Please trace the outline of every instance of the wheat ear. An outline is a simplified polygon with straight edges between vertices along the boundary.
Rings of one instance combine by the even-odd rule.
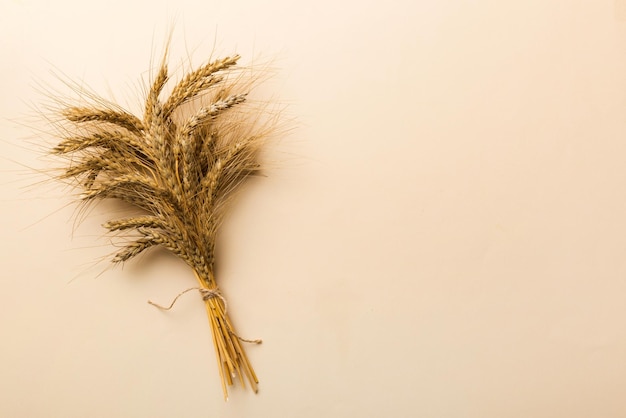
[[[244,340],[237,336],[228,315],[224,298],[215,279],[213,267],[216,234],[231,195],[246,178],[259,171],[257,156],[259,149],[272,130],[272,124],[258,123],[261,119],[252,107],[246,105],[251,84],[245,81],[237,64],[239,55],[210,62],[187,74],[171,88],[169,96],[163,99],[170,77],[165,57],[147,93],[143,115],[139,116],[101,100],[92,100],[93,105],[67,107],[60,111],[66,122],[59,142],[52,153],[66,158],[67,164],[60,178],[73,181],[82,191],[82,202],[86,204],[104,199],[117,199],[136,207],[137,215],[127,218],[109,220],[103,227],[128,238],[129,242],[112,257],[113,263],[123,263],[152,247],[161,246],[186,262],[192,269],[201,289],[211,328],[224,395],[228,395],[227,387],[238,380],[244,387],[246,380],[254,391],[258,391],[258,380],[245,352],[242,342],[261,342]]]

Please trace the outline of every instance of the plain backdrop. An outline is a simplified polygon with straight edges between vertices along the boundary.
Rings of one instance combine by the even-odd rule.
[[[626,417],[626,0],[586,0],[314,1],[151,1],[3,0],[0,4],[0,295],[0,416],[17,417]],[[247,350],[260,378],[259,394],[233,388],[228,403],[223,400],[205,311],[199,297],[185,296],[171,312],[162,312],[145,303],[149,299],[165,303],[195,282],[190,270],[180,261],[156,250],[121,268],[108,269],[107,256],[114,250],[100,225],[110,217],[108,204],[91,211],[79,225],[72,191],[48,180],[51,160],[40,158],[49,143],[36,116],[51,92],[74,97],[61,80],[72,80],[135,110],[170,31],[172,68],[187,69],[212,57],[240,52],[243,64],[271,63],[273,76],[257,93],[285,105],[292,129],[267,149],[265,176],[247,184],[220,233],[216,272],[239,333],[265,342]]]

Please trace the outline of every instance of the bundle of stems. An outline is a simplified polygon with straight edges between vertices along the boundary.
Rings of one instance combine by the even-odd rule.
[[[188,73],[177,82],[170,83],[166,53],[147,92],[143,114],[138,116],[114,104],[92,95],[85,97],[87,105],[65,106],[61,109],[62,121],[58,123],[60,141],[53,149],[53,153],[66,158],[67,163],[59,177],[82,189],[81,202],[87,204],[105,199],[117,199],[132,205],[136,209],[136,216],[110,220],[103,227],[125,239],[123,247],[112,258],[113,263],[123,263],[152,247],[163,247],[187,263],[196,276],[209,319],[225,398],[228,394],[227,387],[237,380],[244,386],[246,379],[256,393],[258,381],[241,342],[261,342],[244,340],[238,337],[227,313],[225,297],[220,293],[214,274],[214,254],[217,231],[227,209],[230,198],[244,180],[259,171],[258,150],[275,128],[274,118],[266,118],[265,106],[252,106],[247,100],[247,93],[257,80],[237,65],[238,55],[212,61]],[[165,88],[173,84],[165,98]]]

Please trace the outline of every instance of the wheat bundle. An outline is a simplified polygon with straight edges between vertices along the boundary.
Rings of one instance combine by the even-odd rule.
[[[112,258],[112,263],[123,263],[152,247],[161,246],[186,262],[195,273],[210,322],[224,396],[227,397],[227,386],[238,380],[244,387],[246,379],[256,393],[258,379],[246,355],[242,342],[261,342],[244,340],[237,336],[227,313],[225,297],[220,293],[214,274],[214,254],[217,231],[233,193],[244,180],[259,171],[258,150],[275,128],[274,117],[264,118],[266,108],[247,104],[247,94],[256,79],[242,76],[245,71],[237,66],[239,55],[212,61],[188,73],[176,83],[170,83],[166,54],[147,92],[143,114],[138,116],[116,105],[90,95],[86,97],[88,105],[63,107],[60,140],[53,150],[54,154],[66,157],[66,164],[60,178],[70,181],[82,190],[81,200],[85,205],[105,199],[118,199],[131,205],[137,210],[135,216],[111,220],[104,224],[105,228],[126,238],[125,244]],[[173,84],[166,98],[164,88]]]

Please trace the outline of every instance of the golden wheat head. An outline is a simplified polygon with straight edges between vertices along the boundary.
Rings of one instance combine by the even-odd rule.
[[[125,262],[152,247],[161,246],[182,259],[193,269],[201,287],[216,294],[217,290],[213,269],[216,234],[229,199],[244,179],[258,172],[259,166],[257,159],[259,148],[272,130],[272,124],[260,123],[258,108],[247,104],[247,94],[252,84],[237,66],[239,56],[235,55],[210,62],[184,76],[165,93],[170,77],[165,57],[147,92],[143,114],[137,115],[102,100],[91,100],[92,105],[66,107],[60,112],[65,120],[62,138],[53,150],[55,154],[67,157],[68,163],[60,178],[69,180],[82,189],[81,199],[86,204],[104,199],[118,199],[138,209],[136,216],[110,220],[103,227],[129,238],[127,244],[112,257],[114,263]],[[226,383],[232,384],[234,375],[243,383],[245,375],[255,391],[257,379],[227,316],[224,297],[204,297],[213,333],[223,387],[226,396]]]

